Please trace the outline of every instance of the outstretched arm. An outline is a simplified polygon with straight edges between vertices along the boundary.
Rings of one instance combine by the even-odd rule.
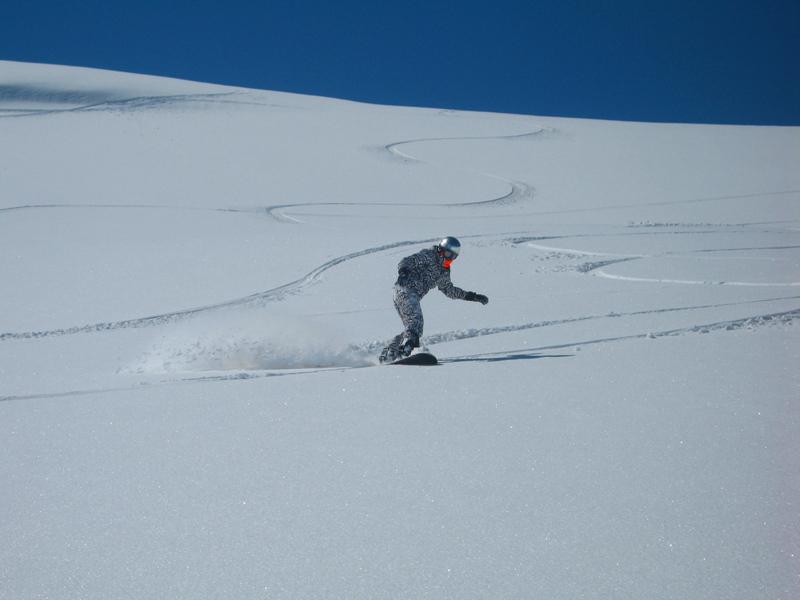
[[[444,293],[448,298],[479,302],[485,305],[489,302],[487,296],[470,291],[466,291],[453,285],[448,276],[447,279],[438,285],[438,289]]]
[[[464,290],[453,285],[448,276],[448,278],[438,284],[438,289],[443,293],[449,298],[454,299],[466,299],[468,292]]]

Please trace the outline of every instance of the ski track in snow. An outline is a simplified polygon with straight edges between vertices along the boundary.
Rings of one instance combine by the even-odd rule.
[[[200,212],[256,212],[256,209],[232,208],[213,208],[180,206],[149,204],[113,204],[69,203],[67,204],[33,204],[5,207],[0,207],[0,213],[29,210],[62,209],[133,209],[182,210]]]
[[[510,140],[530,138],[547,133],[555,133],[553,129],[541,127],[536,130],[517,134],[486,136],[440,137],[412,139],[396,142],[385,145],[384,149],[391,154],[400,158],[405,161],[409,161],[430,164],[402,151],[398,148],[404,145],[435,142],[464,141]],[[503,182],[510,187],[509,192],[501,196],[482,201],[445,204],[440,206],[486,206],[508,204],[524,199],[533,198],[534,188],[525,182],[511,180],[491,173],[481,172],[480,175]]]
[[[85,112],[103,110],[138,109],[160,107],[171,104],[198,102],[218,101],[221,97],[230,96],[236,92],[222,92],[218,93],[181,94],[158,96],[147,96],[119,99],[104,100],[93,103],[71,107],[15,110],[9,114],[0,114],[0,118],[20,118]]]
[[[791,325],[800,318],[800,308],[788,311],[764,314],[686,327],[620,336],[615,336],[576,341],[559,344],[486,353],[440,358],[440,362],[444,365],[465,362],[494,362],[555,357],[568,357],[573,355],[544,355],[536,353],[553,350],[578,349],[584,346],[644,339],[652,339],[691,334],[706,334],[715,331],[733,331],[747,328],[754,329],[760,327],[774,325]],[[156,382],[141,382],[134,385],[108,388],[100,388],[36,394],[0,396],[0,402],[61,398],[148,389],[160,387],[215,382],[224,382],[349,371],[356,369],[383,367],[383,365],[368,365],[370,366],[329,367],[309,369],[257,371],[239,371],[228,374],[214,374],[168,379]],[[676,308],[640,312],[643,314],[683,309]],[[700,309],[705,307],[687,307],[682,310]]]
[[[117,99],[108,99],[83,105],[61,108],[23,109],[0,109],[0,118],[21,118],[96,111],[135,110],[161,108],[171,105],[198,103],[231,104],[249,106],[260,106],[276,108],[299,108],[293,106],[239,99],[247,95],[247,92],[232,91],[222,92],[145,96]],[[35,94],[38,90],[31,87],[31,92]],[[43,93],[43,97],[47,97],[47,93]]]
[[[291,295],[298,293],[319,279],[322,273],[340,264],[363,256],[397,248],[432,242],[436,239],[425,239],[396,242],[354,252],[329,260],[295,281],[267,290],[229,301],[193,308],[144,317],[124,320],[98,323],[43,331],[9,332],[0,334],[0,341],[24,339],[35,339],[84,333],[93,333],[128,328],[137,328],[161,325],[174,322],[209,311],[240,306],[265,303],[282,300]]]
[[[0,333],[0,341],[27,339],[35,339],[84,333],[94,333],[127,328],[137,328],[163,325],[215,310],[283,300],[287,297],[298,293],[319,279],[324,272],[345,262],[371,254],[402,247],[417,245],[436,241],[432,238],[423,240],[409,240],[391,243],[354,252],[332,259],[317,267],[299,279],[261,292],[219,303],[143,317],[46,330],[36,331]],[[539,250],[575,255],[596,256],[620,256],[606,260],[586,262],[576,267],[577,272],[588,274],[601,273],[606,278],[634,281],[685,283],[715,285],[733,285],[763,287],[796,287],[800,283],[782,284],[749,284],[745,282],[702,282],[659,279],[631,278],[609,275],[601,269],[614,264],[651,257],[647,255],[620,255],[533,244],[529,240],[578,238],[587,236],[579,234],[574,236],[516,237],[507,240],[513,244],[525,243],[529,247]],[[12,207],[6,210],[29,208],[144,208],[136,205],[33,205],[21,207]],[[237,209],[193,209],[188,209],[225,212],[241,212]],[[521,326],[513,325],[502,328],[511,331],[528,328],[527,324]],[[762,249],[790,249],[798,246],[769,246]],[[577,317],[564,322],[589,319],[597,317]],[[740,248],[725,248],[724,251],[736,251]],[[488,236],[478,234],[470,237],[483,238]],[[669,256],[670,252],[652,256]],[[175,208],[162,206],[148,208]],[[711,252],[706,249],[697,252]],[[437,343],[429,338],[431,343]]]
[[[428,207],[443,208],[457,208],[494,206],[511,204],[526,199],[532,198],[534,194],[534,187],[524,182],[507,179],[493,174],[483,172],[478,175],[500,181],[509,186],[509,191],[503,195],[485,200],[466,202],[419,204],[421,203],[386,203],[370,202],[366,203],[344,202],[319,202],[291,203],[267,206],[265,210],[269,216],[280,222],[287,223],[303,223],[301,220],[285,213],[286,209],[305,207],[332,206],[413,207],[419,209],[424,209]],[[421,138],[401,141],[388,144],[383,146],[383,150],[407,162],[430,164],[411,155],[401,152],[398,148],[403,145],[431,142],[452,141],[511,140],[532,137],[552,130],[544,128],[540,128],[535,131],[517,134],[488,136],[442,137]]]
[[[296,293],[316,280],[321,273],[341,263],[364,255],[404,246],[430,242],[435,240],[402,241],[345,255],[327,262],[296,281],[248,296],[220,303],[144,317],[40,331],[0,333],[0,341],[19,339],[31,339],[161,325],[190,317],[208,311],[282,299],[288,295]],[[289,222],[298,220],[282,214],[280,209],[310,206],[425,206],[412,203],[393,204],[332,202],[328,203],[299,203],[268,206],[261,209],[173,207],[165,205],[58,204],[34,204],[0,208],[0,212],[42,209],[94,208],[113,209],[135,209],[140,208],[190,210],[225,212],[257,212],[262,210],[278,221]],[[50,109],[23,114],[5,115],[14,117],[94,110],[107,110],[117,108],[138,108],[158,106],[170,103],[205,101],[220,101],[220,97],[231,96],[237,92],[223,93],[159,96],[107,101],[65,109]],[[525,183],[512,181],[495,175],[483,173],[481,175],[502,181],[510,186],[509,192],[499,197],[479,201],[462,203],[442,203],[426,206],[451,207],[485,206],[509,203],[532,196],[534,190]],[[541,128],[531,132],[501,136],[475,136],[405,140],[385,145],[384,149],[391,154],[409,160],[421,161],[399,151],[398,147],[406,144],[439,141],[509,139],[518,139],[537,135],[547,130]]]
[[[653,278],[626,276],[608,273],[602,269],[597,269],[594,275],[598,277],[621,281],[669,284],[694,285],[721,286],[760,287],[800,287],[800,282],[777,283],[761,282],[749,282],[722,280],[718,281],[710,280],[689,280],[662,278]],[[612,261],[615,262],[623,262],[621,261]]]
[[[665,223],[642,223],[629,226],[648,230],[625,233],[517,237],[506,240],[514,244],[523,244],[541,251],[599,258],[579,265],[575,269],[582,274],[622,281],[636,282],[767,287],[797,287],[800,282],[780,283],[759,283],[732,281],[703,281],[622,276],[609,273],[606,268],[616,264],[649,258],[721,252],[798,249],[797,245],[710,249],[654,254],[617,254],[548,246],[532,243],[538,241],[577,238],[690,234],[755,233],[752,229],[734,230],[730,228],[776,224],[759,223],[732,225]],[[163,325],[191,317],[207,311],[282,300],[301,291],[319,279],[322,273],[345,262],[378,252],[435,241],[434,239],[400,241],[352,252],[325,262],[297,280],[267,290],[224,302],[144,317],[98,323],[50,330],[1,333],[0,341],[41,338]],[[286,203],[254,208],[211,208],[159,205],[63,204],[34,204],[0,208],[0,212],[70,208],[187,210],[221,212],[263,213],[280,222],[303,222],[283,212],[295,208],[320,206],[425,207],[454,208],[502,206],[533,197],[533,186],[481,171],[478,175],[501,181],[509,186],[509,191],[501,196],[473,202],[432,204],[331,202],[313,203]],[[533,353],[587,345],[715,331],[729,331],[750,327],[793,324],[800,316],[800,308],[788,311],[756,315],[738,319],[660,331],[608,337],[523,349],[445,358],[442,363],[509,360],[542,357]],[[425,343],[433,344],[593,320],[700,310],[799,299],[800,295],[747,301],[652,309],[620,313],[612,313],[447,332],[426,336]],[[223,103],[274,106],[278,105],[236,99],[238,92],[157,96],[104,101],[77,107],[5,112],[0,118],[16,118],[101,110],[137,110],[184,103]],[[333,367],[324,368],[241,372],[178,378],[125,387],[13,396],[0,396],[0,401],[62,397],[131,390],[149,387],[213,381],[228,381],[348,370],[361,367]],[[532,212],[517,216],[583,213],[642,207],[688,204],[798,194],[798,189],[749,194],[722,196],[658,202],[647,204],[625,204],[590,208]],[[535,131],[510,135],[418,138],[390,143],[381,148],[391,156],[406,162],[427,163],[400,149],[405,145],[449,141],[522,139],[539,135],[551,130],[540,128]],[[369,342],[359,348],[370,351],[383,342]],[[698,227],[691,231],[669,231],[676,227]],[[480,218],[505,217],[509,215],[487,215]],[[776,233],[773,229],[759,233]],[[494,236],[473,235],[477,238]]]
[[[321,273],[341,263],[364,255],[400,247],[430,242],[435,240],[403,241],[355,252],[327,262],[296,281],[248,296],[220,303],[144,317],[40,331],[0,333],[0,341],[19,339],[31,339],[115,330],[119,329],[155,326],[173,322],[213,310],[270,301],[281,300],[287,296],[296,293],[316,280]],[[285,208],[303,206],[393,206],[390,204],[333,202],[329,203],[299,203],[268,206],[261,209],[171,207],[162,205],[140,205],[70,204],[66,205],[50,204],[26,205],[5,208],[0,211],[71,208],[120,208],[133,209],[138,208],[199,210],[225,212],[255,212],[262,210],[279,221],[298,220],[283,215],[280,210]],[[164,102],[196,101],[196,95],[186,96],[143,97],[120,101],[104,102],[70,109],[54,110],[48,112],[67,112],[79,110],[102,109],[119,106],[136,108]],[[526,184],[509,180],[490,174],[483,175],[506,182],[510,187],[510,191],[502,196],[477,202],[442,204],[432,205],[439,207],[483,206],[510,202],[532,195],[532,188]],[[418,139],[401,141],[383,146],[387,152],[406,158],[412,158],[396,149],[401,145],[428,141],[505,139],[522,138],[536,135],[546,130],[542,128],[535,131],[505,136],[463,137]],[[232,94],[207,94],[197,96],[215,98]],[[394,206],[421,206],[413,203],[394,204]]]
[[[791,325],[800,318],[800,309],[794,309],[789,311],[765,314],[705,324],[700,324],[687,327],[620,336],[592,339],[583,341],[537,347],[478,354],[442,359],[442,363],[455,362],[465,362],[475,360],[502,360],[497,358],[487,358],[504,356],[511,360],[518,354],[570,348],[579,348],[583,346],[648,338],[653,339],[690,334],[706,334],[715,331],[733,331],[745,328],[753,329],[764,326],[773,325]]]
[[[645,203],[636,203],[609,205],[583,208],[547,210],[516,213],[516,217],[528,217],[596,213],[634,208],[639,209],[649,207],[677,206],[702,203],[723,202],[731,200],[754,199],[776,196],[793,195],[800,196],[800,190],[790,190],[760,192],[747,194],[729,195],[673,200],[668,200]],[[481,219],[506,218],[509,215],[481,215]],[[789,221],[781,221],[776,223],[798,223],[798,219]],[[629,227],[651,227],[643,223],[642,225],[629,225]],[[754,224],[777,224],[774,222],[751,223]],[[736,226],[724,224],[715,225],[711,226]],[[693,224],[690,226],[698,226]]]
[[[716,257],[702,256],[698,257],[692,255],[744,251],[789,250],[800,248],[800,245],[792,245],[752,246],[742,247],[672,251],[650,254],[623,254],[589,251],[569,248],[550,246],[532,243],[533,240],[556,239],[567,239],[573,237],[594,237],[583,235],[575,236],[555,236],[547,238],[517,238],[509,241],[515,244],[523,243],[528,247],[541,251],[574,256],[611,257],[607,259],[582,263],[574,267],[578,272],[608,279],[621,281],[668,284],[753,287],[800,287],[800,282],[751,282],[724,280],[689,280],[653,277],[639,277],[619,275],[607,272],[604,268],[619,264],[634,261],[656,258],[688,258],[696,260],[708,260],[717,259]],[[675,234],[721,233],[712,231],[700,232],[671,232]],[[641,234],[602,234],[603,237],[611,237]],[[726,231],[723,233],[754,233],[751,231]],[[754,260],[760,257],[747,257]],[[760,233],[775,233],[769,231]],[[743,260],[740,256],[736,260]]]
[[[390,208],[395,207],[412,207],[416,209],[437,208],[460,208],[507,204],[533,196],[533,188],[521,182],[515,182],[498,178],[510,185],[512,189],[505,195],[493,199],[459,203],[431,203],[423,204],[410,202],[406,203],[352,202],[325,202],[303,203],[291,203],[267,206],[263,209],[267,215],[279,222],[300,224],[304,221],[283,212],[287,209],[306,207],[341,206],[372,207]]]
[[[600,315],[590,315],[545,321],[540,321],[522,324],[461,330],[425,336],[424,341],[429,344],[433,344],[511,332],[515,332],[544,327],[554,326],[593,320],[650,315],[720,308],[779,301],[800,299],[800,295],[794,296],[772,298],[734,302],[688,306],[660,308],[626,312],[612,312]]]

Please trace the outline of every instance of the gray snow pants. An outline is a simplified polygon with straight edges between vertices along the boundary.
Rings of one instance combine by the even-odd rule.
[[[391,345],[398,349],[404,339],[410,338],[418,340],[422,335],[424,322],[420,302],[419,296],[415,293],[400,285],[395,285],[394,290],[394,305],[404,325],[404,331],[395,337]]]

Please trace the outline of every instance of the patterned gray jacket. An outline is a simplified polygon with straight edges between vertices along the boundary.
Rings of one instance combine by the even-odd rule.
[[[450,269],[444,267],[442,258],[438,255],[435,245],[434,247],[422,250],[401,260],[398,266],[399,275],[396,285],[416,294],[420,299],[431,290],[436,287],[448,297],[454,299],[465,299],[467,292],[453,285],[450,278]]]

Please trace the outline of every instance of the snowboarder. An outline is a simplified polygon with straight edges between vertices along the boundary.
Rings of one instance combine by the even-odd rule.
[[[433,247],[422,250],[401,260],[398,266],[398,278],[394,286],[394,305],[399,314],[405,328],[403,332],[397,335],[383,351],[380,356],[380,363],[390,362],[409,356],[414,348],[419,347],[423,328],[423,317],[419,301],[435,286],[449,298],[479,302],[485,305],[489,302],[487,296],[470,291],[466,291],[453,285],[450,278],[450,266],[460,253],[460,243],[455,237],[446,237]]]

